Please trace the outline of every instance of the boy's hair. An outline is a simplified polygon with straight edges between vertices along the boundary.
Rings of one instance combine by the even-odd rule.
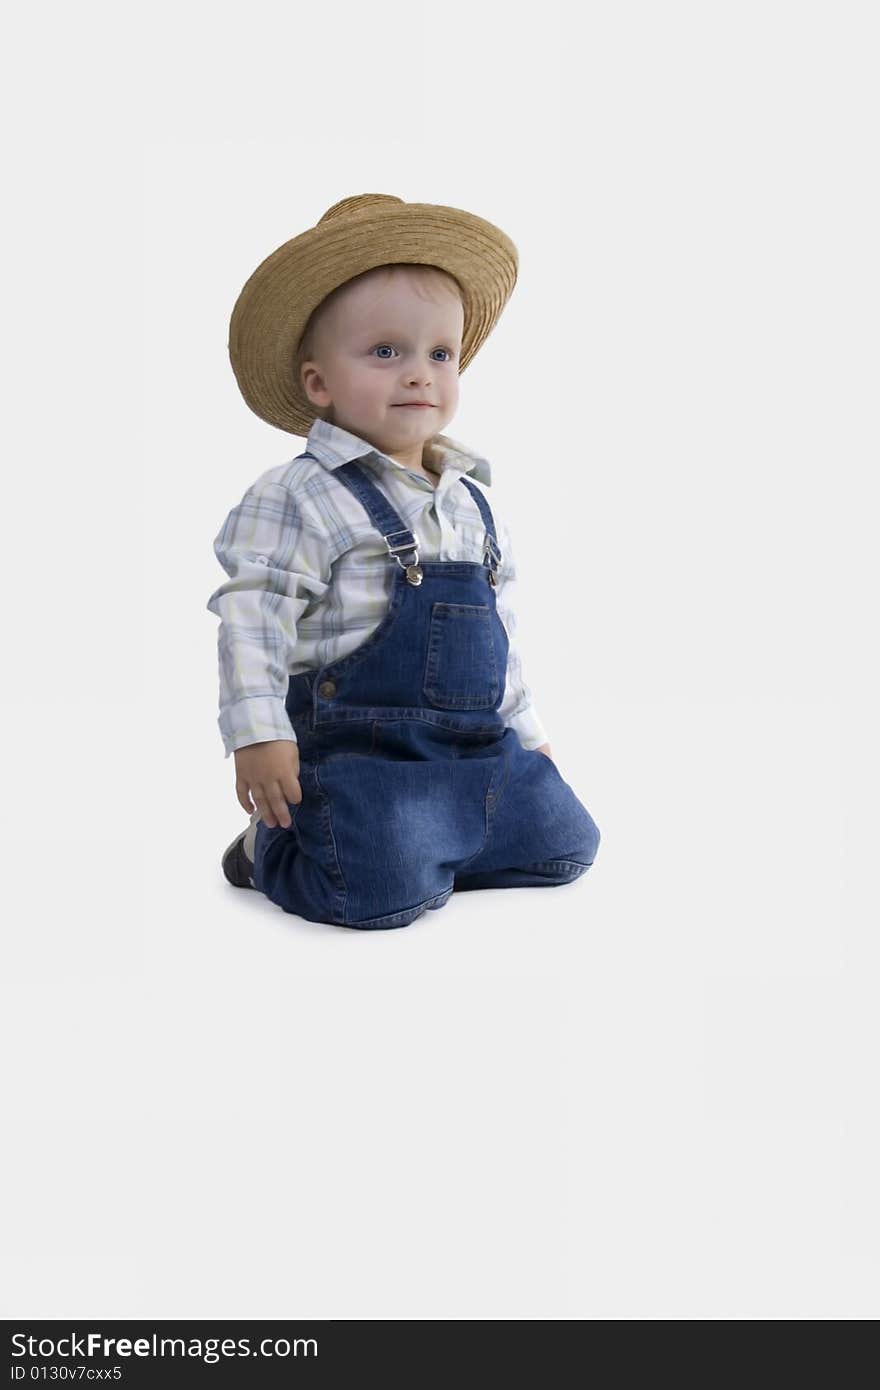
[[[422,263],[392,262],[371,269],[346,281],[328,294],[313,311],[309,318],[297,348],[294,367],[297,381],[301,384],[301,368],[306,361],[314,358],[317,327],[331,304],[353,283],[371,277],[389,278],[395,273],[402,271],[409,273],[424,297],[436,300],[443,294],[454,294],[463,304],[464,300],[460,284],[451,274],[438,267]],[[315,408],[315,413],[319,418],[333,423],[333,405],[323,408]]]

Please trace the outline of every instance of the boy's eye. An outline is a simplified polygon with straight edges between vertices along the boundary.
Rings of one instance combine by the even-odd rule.
[[[389,360],[385,353],[385,349],[389,352],[394,352],[395,350],[390,344],[379,344],[374,347],[373,352],[382,354],[384,360]],[[445,347],[441,347],[433,350],[446,353],[446,358],[441,360],[450,360],[453,354],[451,350]]]

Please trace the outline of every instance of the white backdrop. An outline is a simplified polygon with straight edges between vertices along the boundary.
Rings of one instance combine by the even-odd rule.
[[[869,4],[462,4],[440,7],[287,6],[59,7],[18,23],[18,84],[7,122],[5,546],[4,1052],[9,1138],[4,1147],[2,1305],[4,1317],[657,1319],[875,1318],[880,1310],[876,994],[876,574],[877,364],[876,57]],[[259,260],[341,198],[364,191],[461,206],[498,223],[520,249],[520,281],[491,338],[462,377],[460,410],[446,432],[487,454],[518,552],[523,666],[561,771],[597,821],[603,840],[590,873],[565,888],[463,893],[399,931],[364,933],[306,922],[224,882],[219,854],[244,821],[217,727],[216,624],[204,605],[221,578],[211,540],[250,482],[304,447],[248,411],[228,365],[227,324],[237,292]]]

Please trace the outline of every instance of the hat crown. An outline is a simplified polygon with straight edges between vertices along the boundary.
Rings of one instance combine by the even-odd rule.
[[[343,199],[331,206],[321,217],[316,225],[319,225],[335,218],[383,204],[403,204],[404,200],[394,195],[372,193],[368,194],[354,195]]]

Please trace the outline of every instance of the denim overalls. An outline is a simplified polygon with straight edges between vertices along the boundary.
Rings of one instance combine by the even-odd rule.
[[[600,839],[599,829],[549,757],[524,747],[498,714],[504,691],[509,638],[495,608],[496,571],[501,558],[489,503],[473,481],[460,477],[479,507],[486,529],[482,562],[419,561],[416,537],[355,459],[333,472],[361,503],[384,540],[394,571],[390,605],[381,622],[359,647],[333,663],[291,676],[285,705],[299,744],[301,804],[288,803],[293,825],[269,827],[257,820],[253,872],[254,886],[282,908],[307,919],[357,928],[389,928],[407,925],[427,910],[441,908],[455,889],[557,885],[575,880],[592,864]]]

